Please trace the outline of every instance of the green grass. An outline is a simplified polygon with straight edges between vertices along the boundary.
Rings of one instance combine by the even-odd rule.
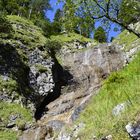
[[[17,118],[15,124],[19,127],[17,128],[22,129],[25,124],[25,123],[29,123],[32,122],[32,114],[29,109],[27,109],[23,107],[21,107],[21,105],[13,103],[9,103],[3,102],[1,100],[0,105],[0,117],[2,121],[2,123],[1,121],[2,126],[0,126],[0,140],[16,140],[18,136],[18,133],[21,131],[16,132],[11,130],[12,129],[5,129],[5,127],[7,124],[9,120],[9,116],[11,115],[18,114],[20,115],[20,118]]]
[[[138,37],[132,33],[129,33],[129,32],[125,30],[126,31],[124,31],[120,34],[118,36],[113,42],[124,46],[124,50],[127,51],[128,51],[134,47],[140,45],[140,39],[138,39]]]
[[[38,64],[35,65],[35,66],[40,73],[43,73],[48,71],[48,68],[43,66],[44,65]]]
[[[12,131],[4,130],[6,131],[0,131],[0,140],[17,140],[17,136],[16,132]]]
[[[8,122],[9,118],[10,115],[15,114],[20,114],[21,117],[20,118],[21,122],[23,119],[24,122],[28,122],[32,121],[32,116],[31,112],[27,109],[23,107],[21,107],[21,105],[13,103],[0,102],[0,117],[5,124]],[[17,124],[18,126],[18,122],[20,123],[22,123],[18,121],[20,120],[17,120]]]
[[[13,29],[13,33],[14,32],[12,37],[9,42],[9,40],[6,41],[12,44],[14,43],[16,46],[17,48],[20,44],[19,41],[20,41],[25,45],[26,45],[29,50],[31,49],[31,50],[35,48],[40,46],[44,46],[46,42],[46,37],[43,36],[43,31],[38,27],[34,25],[31,21],[26,19],[22,17],[19,17],[14,15],[10,16],[12,15],[8,16],[7,17],[8,21],[12,24]]]
[[[89,48],[84,48],[80,49],[74,48],[72,44],[73,44],[74,41],[78,41],[82,43],[80,44],[90,42],[92,43],[91,47],[93,47],[99,44],[98,42],[92,39],[88,38],[85,37],[79,34],[73,33],[69,33],[67,34],[63,34],[55,36],[51,36],[51,40],[53,40],[60,43],[62,47],[62,49],[67,50],[67,49],[71,50],[71,53],[79,51],[84,51],[88,49]]]
[[[12,93],[13,91],[15,95],[16,94],[18,98],[18,85],[15,79],[14,81],[12,78],[8,78],[10,79],[6,81],[3,80],[1,76],[0,77],[0,91],[4,92],[3,91],[4,88],[6,91],[9,95],[9,96],[13,94]]]
[[[68,34],[64,34],[55,36],[51,36],[51,39],[53,39],[57,40],[61,42],[71,42],[75,40],[78,40],[82,42],[90,42],[95,41],[89,38],[86,38],[81,35],[74,33],[70,33]]]
[[[97,138],[100,138],[111,134],[113,136],[113,140],[129,140],[128,134],[127,133],[125,129],[125,125],[129,122],[137,121],[138,116],[140,116],[140,53],[138,53],[137,58],[126,67],[122,70],[118,72],[112,73],[108,79],[103,83],[103,86],[100,91],[98,95],[92,98],[89,104],[83,112],[80,117],[76,123],[83,122],[87,125],[86,126],[85,129],[80,132],[79,136],[81,140],[88,140],[92,139],[93,136],[97,136]],[[112,113],[113,108],[117,105],[125,102],[129,102],[131,104],[125,109],[126,110],[120,114],[122,115],[117,116],[113,116]]]

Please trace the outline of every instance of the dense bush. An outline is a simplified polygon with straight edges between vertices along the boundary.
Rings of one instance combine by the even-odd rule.
[[[46,41],[46,45],[45,46],[48,51],[49,54],[54,55],[58,52],[60,51],[58,50],[60,50],[62,45],[61,44],[59,41],[49,39]]]
[[[94,37],[94,39],[101,43],[107,42],[107,38],[105,30],[101,27],[98,27],[95,32]]]
[[[0,33],[11,33],[12,29],[12,26],[11,25],[4,15],[0,15]]]

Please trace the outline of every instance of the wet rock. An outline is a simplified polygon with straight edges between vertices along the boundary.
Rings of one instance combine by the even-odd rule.
[[[125,127],[128,133],[133,140],[140,140],[140,124],[138,123],[134,124],[130,123],[128,123]]]
[[[16,126],[15,122],[11,122],[7,124],[6,128],[12,128]]]
[[[128,63],[132,61],[134,56],[135,56],[135,55],[140,49],[140,47],[135,47],[131,49],[127,52],[126,51],[126,55],[125,53],[126,60]]]
[[[78,134],[83,128],[84,130],[85,124],[83,123],[79,123],[77,126],[76,124],[73,130],[72,129],[71,137],[73,137],[78,138]]]
[[[60,133],[58,137],[58,138],[55,139],[57,140],[71,140],[71,136],[69,134],[65,133]]]
[[[41,126],[39,127],[35,127],[29,130],[24,131],[23,135],[18,139],[20,140],[44,140],[48,138],[48,139],[53,136],[53,129],[50,127],[45,126]]]
[[[81,105],[75,109],[71,117],[71,120],[74,121],[77,119],[78,119],[79,116],[82,110],[84,109],[85,105],[83,104]]]
[[[57,120],[53,120],[51,121],[50,121],[46,124],[49,126],[52,128],[53,128],[54,131],[60,131],[65,124],[64,122]]]

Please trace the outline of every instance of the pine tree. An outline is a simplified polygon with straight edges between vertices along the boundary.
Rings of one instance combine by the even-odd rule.
[[[52,34],[56,35],[60,33],[62,30],[62,10],[58,9],[57,10],[55,14],[54,19],[54,20],[52,24]]]
[[[104,30],[101,26],[97,28],[94,35],[94,39],[101,43],[106,42],[107,42],[107,39],[105,30]]]

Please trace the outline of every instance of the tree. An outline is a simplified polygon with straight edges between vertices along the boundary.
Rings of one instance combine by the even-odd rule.
[[[78,27],[77,31],[79,31],[79,33],[85,37],[90,38],[90,36],[94,29],[94,24],[95,24],[93,20],[91,21],[89,16],[85,16],[87,17],[83,16],[79,17],[81,16],[79,16],[77,20],[77,29]]]
[[[62,26],[63,30],[67,32],[73,32],[75,30],[76,26],[77,19],[75,15],[76,8],[74,3],[73,0],[66,0],[63,8],[63,13],[62,24],[63,22]]]
[[[140,21],[140,2],[136,1],[132,0],[134,1],[130,0],[123,0],[121,5],[120,10],[119,17],[123,23],[128,24],[138,22],[139,19]]]
[[[104,30],[101,26],[97,28],[94,35],[94,39],[101,43],[106,42],[107,42],[107,39],[105,30]]]
[[[55,14],[54,19],[54,20],[52,24],[52,34],[56,35],[60,33],[62,30],[62,17],[63,13],[62,10],[58,9],[57,10]]]
[[[27,12],[28,8],[27,10],[29,3],[30,0],[8,0],[10,1],[6,0],[0,0],[0,11],[5,12],[7,14],[12,15],[13,14],[21,16],[26,16],[27,14]]]
[[[59,9],[57,9],[54,17],[54,22],[60,22],[63,15],[63,11]]]
[[[76,0],[78,1],[73,0],[73,2],[76,6],[74,7],[78,7],[77,10],[77,12],[82,13],[86,15],[91,16],[89,17],[93,20],[102,20],[103,22],[108,21],[114,22],[115,23],[119,25],[124,28],[133,33],[137,36],[140,37],[140,33],[131,27],[119,17],[119,14],[121,10],[122,0]],[[133,2],[136,2],[136,0],[129,0],[132,2],[131,5],[132,6],[133,6]],[[135,10],[137,11],[139,10],[139,6],[137,4],[138,8]],[[130,12],[126,13],[129,17],[129,13]],[[140,3],[138,0],[137,3]]]
[[[49,2],[51,0],[31,0],[29,6],[29,10],[28,17],[30,20],[31,16],[34,18],[38,17],[39,16],[44,16],[44,11],[48,11],[46,10],[51,9],[51,6]]]
[[[11,25],[9,21],[6,19],[4,14],[0,13],[0,38],[3,37],[1,38],[6,38],[10,36],[11,36],[13,30]]]

